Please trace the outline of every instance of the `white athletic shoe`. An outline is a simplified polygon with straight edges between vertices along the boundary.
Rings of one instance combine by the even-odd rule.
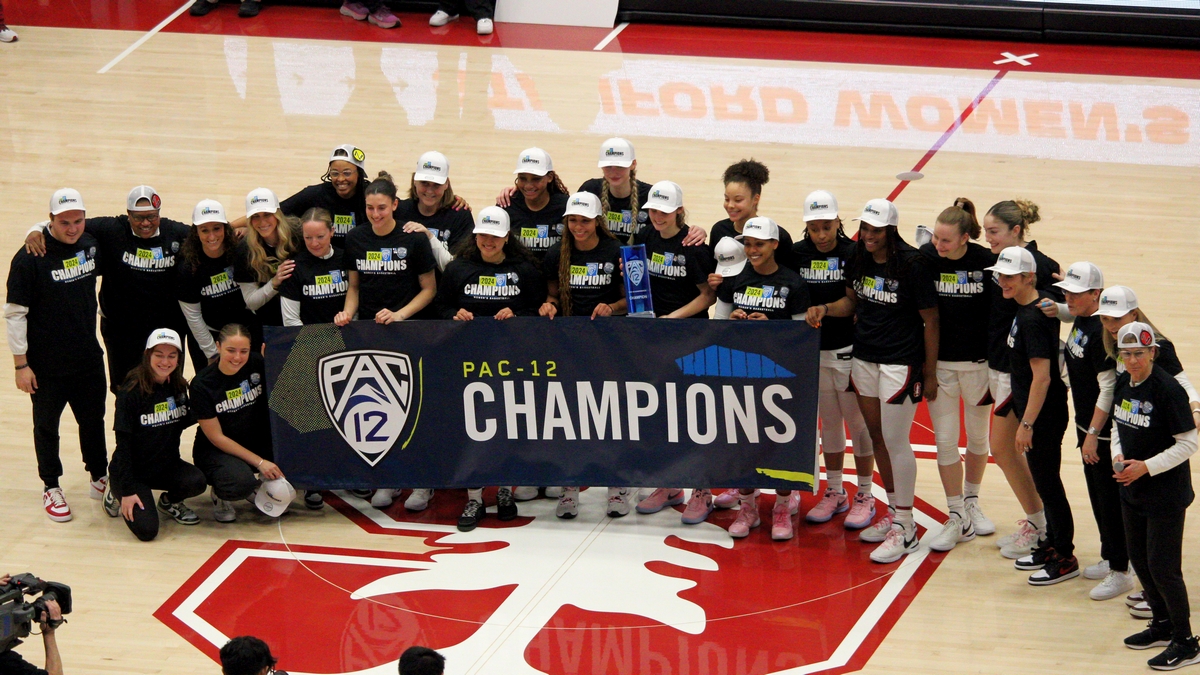
[[[608,516],[613,518],[622,517],[630,513],[631,503],[630,489],[609,487],[607,493],[607,512]]]
[[[971,498],[965,500],[966,515],[970,520],[977,535],[984,536],[988,536],[994,534],[996,530],[994,523],[984,514],[978,502],[978,498]]]
[[[1153,614],[1147,602],[1142,601],[1129,608],[1129,613],[1133,618],[1142,619],[1153,619]]]
[[[213,517],[216,522],[225,523],[234,522],[236,519],[236,513],[232,504],[228,501],[220,499],[210,489],[210,496],[213,506]]]
[[[859,536],[859,540],[866,543],[880,543],[884,541],[892,530],[894,515],[889,511],[885,516],[873,525],[862,530]]]
[[[556,517],[564,519],[570,519],[575,518],[578,514],[578,506],[579,488],[565,488],[564,493],[559,499],[556,509]]]
[[[429,21],[429,25],[435,27],[439,27],[447,25],[449,22],[457,20],[459,18],[459,14],[451,15],[442,10],[437,10],[431,17]]]
[[[17,34],[8,27],[4,27],[3,29],[0,29],[0,42],[5,43],[10,43],[17,40]]]
[[[426,509],[432,496],[434,493],[434,489],[414,489],[405,501],[404,506],[407,511],[421,511]]]
[[[401,493],[401,490],[395,489],[377,489],[370,499],[371,506],[378,509],[384,509],[392,505],[395,497]]]
[[[1043,533],[1038,531],[1036,527],[1027,520],[1018,521],[1019,529],[1014,533],[1002,538],[996,542],[1000,549],[1003,556],[1010,559],[1017,559],[1029,554],[1034,546],[1042,537]]]
[[[564,488],[560,486],[551,486],[545,488],[545,497],[552,499],[556,499],[562,496],[564,492]]]
[[[927,533],[928,546],[931,550],[942,552],[950,551],[959,543],[967,542],[975,538],[976,534],[972,522],[966,518],[961,518],[957,515],[952,513],[950,517],[945,523],[941,531],[931,537]]]
[[[512,488],[513,498],[517,501],[527,501],[535,499],[538,497],[538,487],[534,486],[520,486]]]
[[[1094,587],[1089,593],[1090,598],[1097,601],[1108,600],[1119,596],[1132,590],[1135,586],[1133,577],[1129,572],[1110,571],[1101,583]]]
[[[90,481],[90,488],[89,495],[91,499],[99,500],[103,500],[104,496],[109,480],[108,476],[106,475],[95,481]]]
[[[919,543],[915,530],[908,534],[900,524],[894,524],[881,545],[874,550],[870,555],[871,560],[878,563],[886,564],[896,562],[904,556],[917,551],[919,547]]]
[[[1084,568],[1082,572],[1082,576],[1087,579],[1096,580],[1106,579],[1110,572],[1110,562],[1102,559],[1097,563]]]
[[[477,21],[476,27],[478,35],[488,35],[492,34],[494,29],[493,20],[489,18],[482,18]]]

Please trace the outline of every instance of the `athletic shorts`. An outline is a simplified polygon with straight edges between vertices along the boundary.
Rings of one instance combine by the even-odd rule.
[[[819,391],[848,392],[852,391],[850,380],[852,365],[852,346],[848,346],[839,350],[820,350]]]
[[[961,398],[966,405],[977,406],[991,405],[993,401],[990,392],[990,381],[989,370],[985,362],[938,361],[937,372],[939,395],[947,395],[953,399]]]
[[[1010,374],[1002,372],[989,368],[988,373],[991,395],[994,402],[993,415],[1000,417],[1006,417],[1013,409],[1013,399]]]
[[[922,399],[922,366],[914,366],[890,364],[879,364],[854,358],[852,362],[851,385],[854,391],[861,396],[875,398],[888,403],[899,404],[908,399],[915,403]]]

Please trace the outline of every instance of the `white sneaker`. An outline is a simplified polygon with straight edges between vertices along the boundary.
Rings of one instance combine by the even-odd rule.
[[[1133,618],[1142,619],[1153,619],[1153,614],[1147,602],[1142,601],[1129,608],[1129,613]]]
[[[1127,572],[1110,571],[1101,583],[1094,587],[1089,593],[1090,598],[1097,601],[1108,600],[1128,592],[1134,588],[1134,581],[1132,575]]]
[[[908,534],[900,524],[894,524],[881,545],[869,554],[872,561],[884,564],[896,562],[904,556],[917,551],[919,547],[919,543],[915,530]]]
[[[43,505],[48,517],[55,522],[69,522],[73,517],[70,508],[60,487],[45,489],[43,496]]]
[[[213,506],[213,517],[216,522],[227,523],[236,521],[236,513],[232,504],[228,501],[220,499],[210,489],[210,496]]]
[[[103,500],[109,479],[107,475],[95,481],[90,481],[90,490],[89,494],[90,498],[97,500]]]
[[[1096,564],[1086,567],[1082,572],[1082,576],[1087,579],[1096,580],[1106,579],[1110,572],[1110,565],[1109,561],[1103,559]]]
[[[0,42],[7,43],[13,42],[17,40],[17,34],[9,28],[5,27],[0,32]]]
[[[1033,548],[1044,536],[1044,532],[1039,531],[1034,525],[1026,520],[1022,520],[1020,530],[1008,537],[1009,541],[1001,548],[1001,555],[1006,558],[1015,560],[1030,554]]]
[[[429,21],[429,25],[435,27],[439,27],[447,25],[449,22],[457,20],[459,18],[459,14],[451,15],[442,10],[437,10],[431,17]]]
[[[562,496],[564,492],[564,488],[560,486],[551,486],[545,488],[545,497],[552,499],[556,499]]]
[[[868,543],[880,543],[884,541],[892,530],[894,515],[889,511],[885,516],[873,525],[862,530],[859,536],[860,541]]]
[[[371,506],[378,509],[384,509],[392,505],[395,497],[401,493],[401,490],[395,489],[377,489],[370,499]]]
[[[538,487],[534,486],[520,486],[512,488],[513,498],[517,501],[527,501],[535,499],[538,497]]]
[[[565,488],[564,493],[559,499],[556,509],[556,517],[564,519],[572,519],[578,515],[578,502],[579,488]]]
[[[969,518],[976,534],[982,536],[988,536],[994,534],[996,530],[994,523],[984,514],[978,502],[978,498],[965,499],[965,508],[967,517]]]
[[[629,514],[631,506],[630,490],[625,488],[617,488],[609,487],[607,494],[608,503],[607,510],[607,515],[614,518],[621,517]]]
[[[971,520],[960,517],[952,513],[950,517],[945,523],[941,531],[932,537],[926,536],[929,540],[928,547],[932,550],[940,552],[950,551],[959,543],[967,542],[975,538],[976,534]]]
[[[494,28],[492,19],[488,18],[478,19],[476,26],[477,34],[480,35],[489,35],[493,33]]]
[[[434,489],[414,489],[406,500],[404,504],[405,509],[409,511],[421,511],[426,509],[432,496],[434,493]]]

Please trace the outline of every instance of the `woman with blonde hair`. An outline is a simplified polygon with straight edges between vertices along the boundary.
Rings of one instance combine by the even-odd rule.
[[[261,326],[283,326],[281,305],[278,293],[281,284],[291,276],[295,263],[288,258],[299,248],[302,240],[296,220],[283,214],[276,195],[268,188],[256,188],[245,197],[247,217],[250,225],[238,247],[235,270],[235,280],[239,283],[246,306],[253,311]]]

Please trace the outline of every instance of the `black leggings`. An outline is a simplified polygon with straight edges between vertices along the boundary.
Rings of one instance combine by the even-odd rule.
[[[151,489],[165,490],[166,500],[171,503],[177,503],[189,498],[202,494],[207,486],[204,474],[194,466],[180,459],[170,466],[153,473],[145,475],[135,472],[135,482],[127,486],[121,486],[121,492],[138,496],[142,503],[142,508],[133,507],[133,520],[124,520],[132,533],[141,541],[151,541],[157,536],[160,525],[155,501]]]
[[[79,429],[79,439],[84,463],[93,481],[107,474],[107,449],[104,422],[106,399],[104,368],[100,363],[91,368],[83,370],[69,376],[37,376],[37,388],[31,396],[34,428],[34,442],[39,474],[46,487],[58,487],[63,468],[60,457],[59,430],[60,419],[66,406],[70,405]]]
[[[1060,477],[1062,443],[1068,421],[1065,396],[1059,397],[1048,396],[1034,425],[1032,445],[1026,456],[1036,489],[1043,502],[1047,523],[1047,538],[1050,546],[1065,559],[1073,555],[1074,524],[1070,504]]]
[[[1083,467],[1092,510],[1099,532],[1101,543],[1101,558],[1108,561],[1112,570],[1127,573],[1129,566],[1129,555],[1127,550],[1119,487],[1113,476],[1110,441],[1106,440],[1098,440],[1097,449],[1099,460],[1096,464],[1083,463]],[[1076,428],[1077,436],[1080,449],[1086,435],[1084,431]]]
[[[1190,624],[1190,605],[1181,567],[1182,545],[1186,510],[1170,513],[1157,512],[1150,518],[1122,501],[1122,510],[1129,557],[1143,587],[1145,600],[1149,604],[1155,622],[1168,621],[1171,628],[1173,640],[1184,640],[1192,635]]]
[[[238,458],[211,447],[196,445],[193,451],[193,458],[197,467],[202,471],[217,498],[228,501],[234,501],[248,498],[259,485],[261,481],[256,474],[255,468]],[[256,449],[255,453],[269,461],[273,461],[273,455],[270,450]]]

